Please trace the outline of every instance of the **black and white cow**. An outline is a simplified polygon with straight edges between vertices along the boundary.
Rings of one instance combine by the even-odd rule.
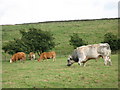
[[[106,65],[110,64],[108,65],[112,65],[111,59],[110,58],[111,52],[110,45],[107,43],[102,43],[98,44],[88,45],[85,46],[77,47],[68,58],[67,62],[68,62],[67,66],[71,66],[74,62],[78,62],[79,65],[82,65],[82,62],[84,67],[85,65],[85,64],[88,60],[93,59],[97,59],[101,57],[104,59],[104,64]]]

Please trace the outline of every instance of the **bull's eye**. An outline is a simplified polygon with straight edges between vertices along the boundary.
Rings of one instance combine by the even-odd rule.
[[[67,60],[67,62],[70,62],[70,60]]]

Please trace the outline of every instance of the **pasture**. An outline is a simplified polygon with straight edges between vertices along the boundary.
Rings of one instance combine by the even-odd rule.
[[[87,62],[86,67],[81,67],[76,63],[74,64],[70,67],[66,66],[67,62],[67,56],[73,51],[73,47],[69,44],[70,36],[74,33],[78,33],[81,38],[90,44],[93,44],[102,42],[106,33],[111,32],[116,35],[118,34],[118,19],[103,19],[105,20],[101,20],[81,21],[77,21],[61,22],[41,23],[28,24],[8,25],[3,25],[2,28],[2,45],[4,45],[15,38],[21,38],[21,33],[20,35],[19,30],[28,30],[29,28],[33,28],[40,29],[44,31],[50,31],[53,35],[55,39],[55,41],[54,39],[56,45],[54,49],[51,51],[55,51],[57,54],[56,62],[53,62],[52,59],[48,60],[49,61],[38,62],[37,60],[33,61],[27,60],[24,62],[18,62],[10,64],[8,60],[10,59],[11,55],[6,54],[3,50],[2,53],[2,88],[118,88],[118,55],[112,55],[112,61],[113,65],[111,66],[104,66],[104,64],[103,59],[99,59],[97,63],[95,60],[91,60]]]
[[[104,66],[104,63],[102,58],[101,58],[96,62],[95,60],[91,60],[87,62],[86,67],[82,67],[80,66],[76,63],[74,64],[70,67],[66,66],[67,62],[66,61],[67,57],[57,57],[57,58],[56,62],[53,62],[51,58],[47,61],[38,62],[37,60],[29,61],[31,60],[26,60],[25,62],[21,62],[19,61],[15,63],[10,64],[8,61],[3,61],[2,66],[2,73],[3,71],[2,78],[2,87],[5,88],[118,88],[118,55],[112,55],[112,57],[111,57],[113,65],[111,66]]]

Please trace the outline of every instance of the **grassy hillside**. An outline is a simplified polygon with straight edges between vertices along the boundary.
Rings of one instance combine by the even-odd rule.
[[[2,28],[3,45],[7,42],[14,39],[15,38],[21,38],[21,36],[19,32],[19,30],[26,30],[30,28],[36,28],[52,32],[55,38],[55,42],[57,45],[54,49],[57,53],[56,63],[51,60],[38,62],[35,60],[31,61],[27,59],[24,63],[19,61],[15,63],[10,64],[8,60],[10,59],[10,55],[3,53],[2,64],[2,88],[118,88],[118,55],[112,55],[111,58],[113,65],[111,66],[104,66],[104,62],[102,58],[101,58],[96,62],[95,60],[91,60],[87,62],[86,67],[79,66],[77,63],[74,64],[70,67],[66,66],[67,62],[67,57],[73,49],[73,47],[69,45],[70,36],[74,33],[79,33],[79,36],[89,43],[90,44],[96,43],[100,43],[103,39],[104,34],[110,32],[117,34],[118,32],[118,19],[109,19],[105,20],[101,20],[83,21],[79,21],[61,22],[41,23],[32,24],[12,25],[3,25]]]
[[[58,45],[53,49],[58,53],[56,54],[63,55],[68,55],[73,49],[73,47],[69,45],[70,35],[72,35],[74,33],[79,33],[79,36],[89,43],[89,44],[98,43],[99,43],[104,40],[103,39],[104,34],[108,32],[113,32],[111,33],[117,34],[118,28],[118,19],[108,19],[106,20],[100,20],[84,21],[79,21],[63,22],[59,22],[43,23],[28,24],[14,25],[3,25],[2,27],[3,31],[2,29],[3,40],[3,44],[4,46],[5,42],[7,42],[14,39],[15,38],[20,38],[21,36],[19,32],[19,30],[24,30],[22,29],[26,30],[32,27],[42,29],[40,30],[44,30],[52,32],[55,38],[55,43]]]

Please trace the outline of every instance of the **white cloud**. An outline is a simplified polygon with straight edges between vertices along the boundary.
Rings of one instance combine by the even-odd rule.
[[[36,22],[47,21],[62,20],[66,20],[83,19],[106,18],[113,18],[118,16],[118,0],[1,0],[0,3],[0,24],[10,24],[27,23]]]

